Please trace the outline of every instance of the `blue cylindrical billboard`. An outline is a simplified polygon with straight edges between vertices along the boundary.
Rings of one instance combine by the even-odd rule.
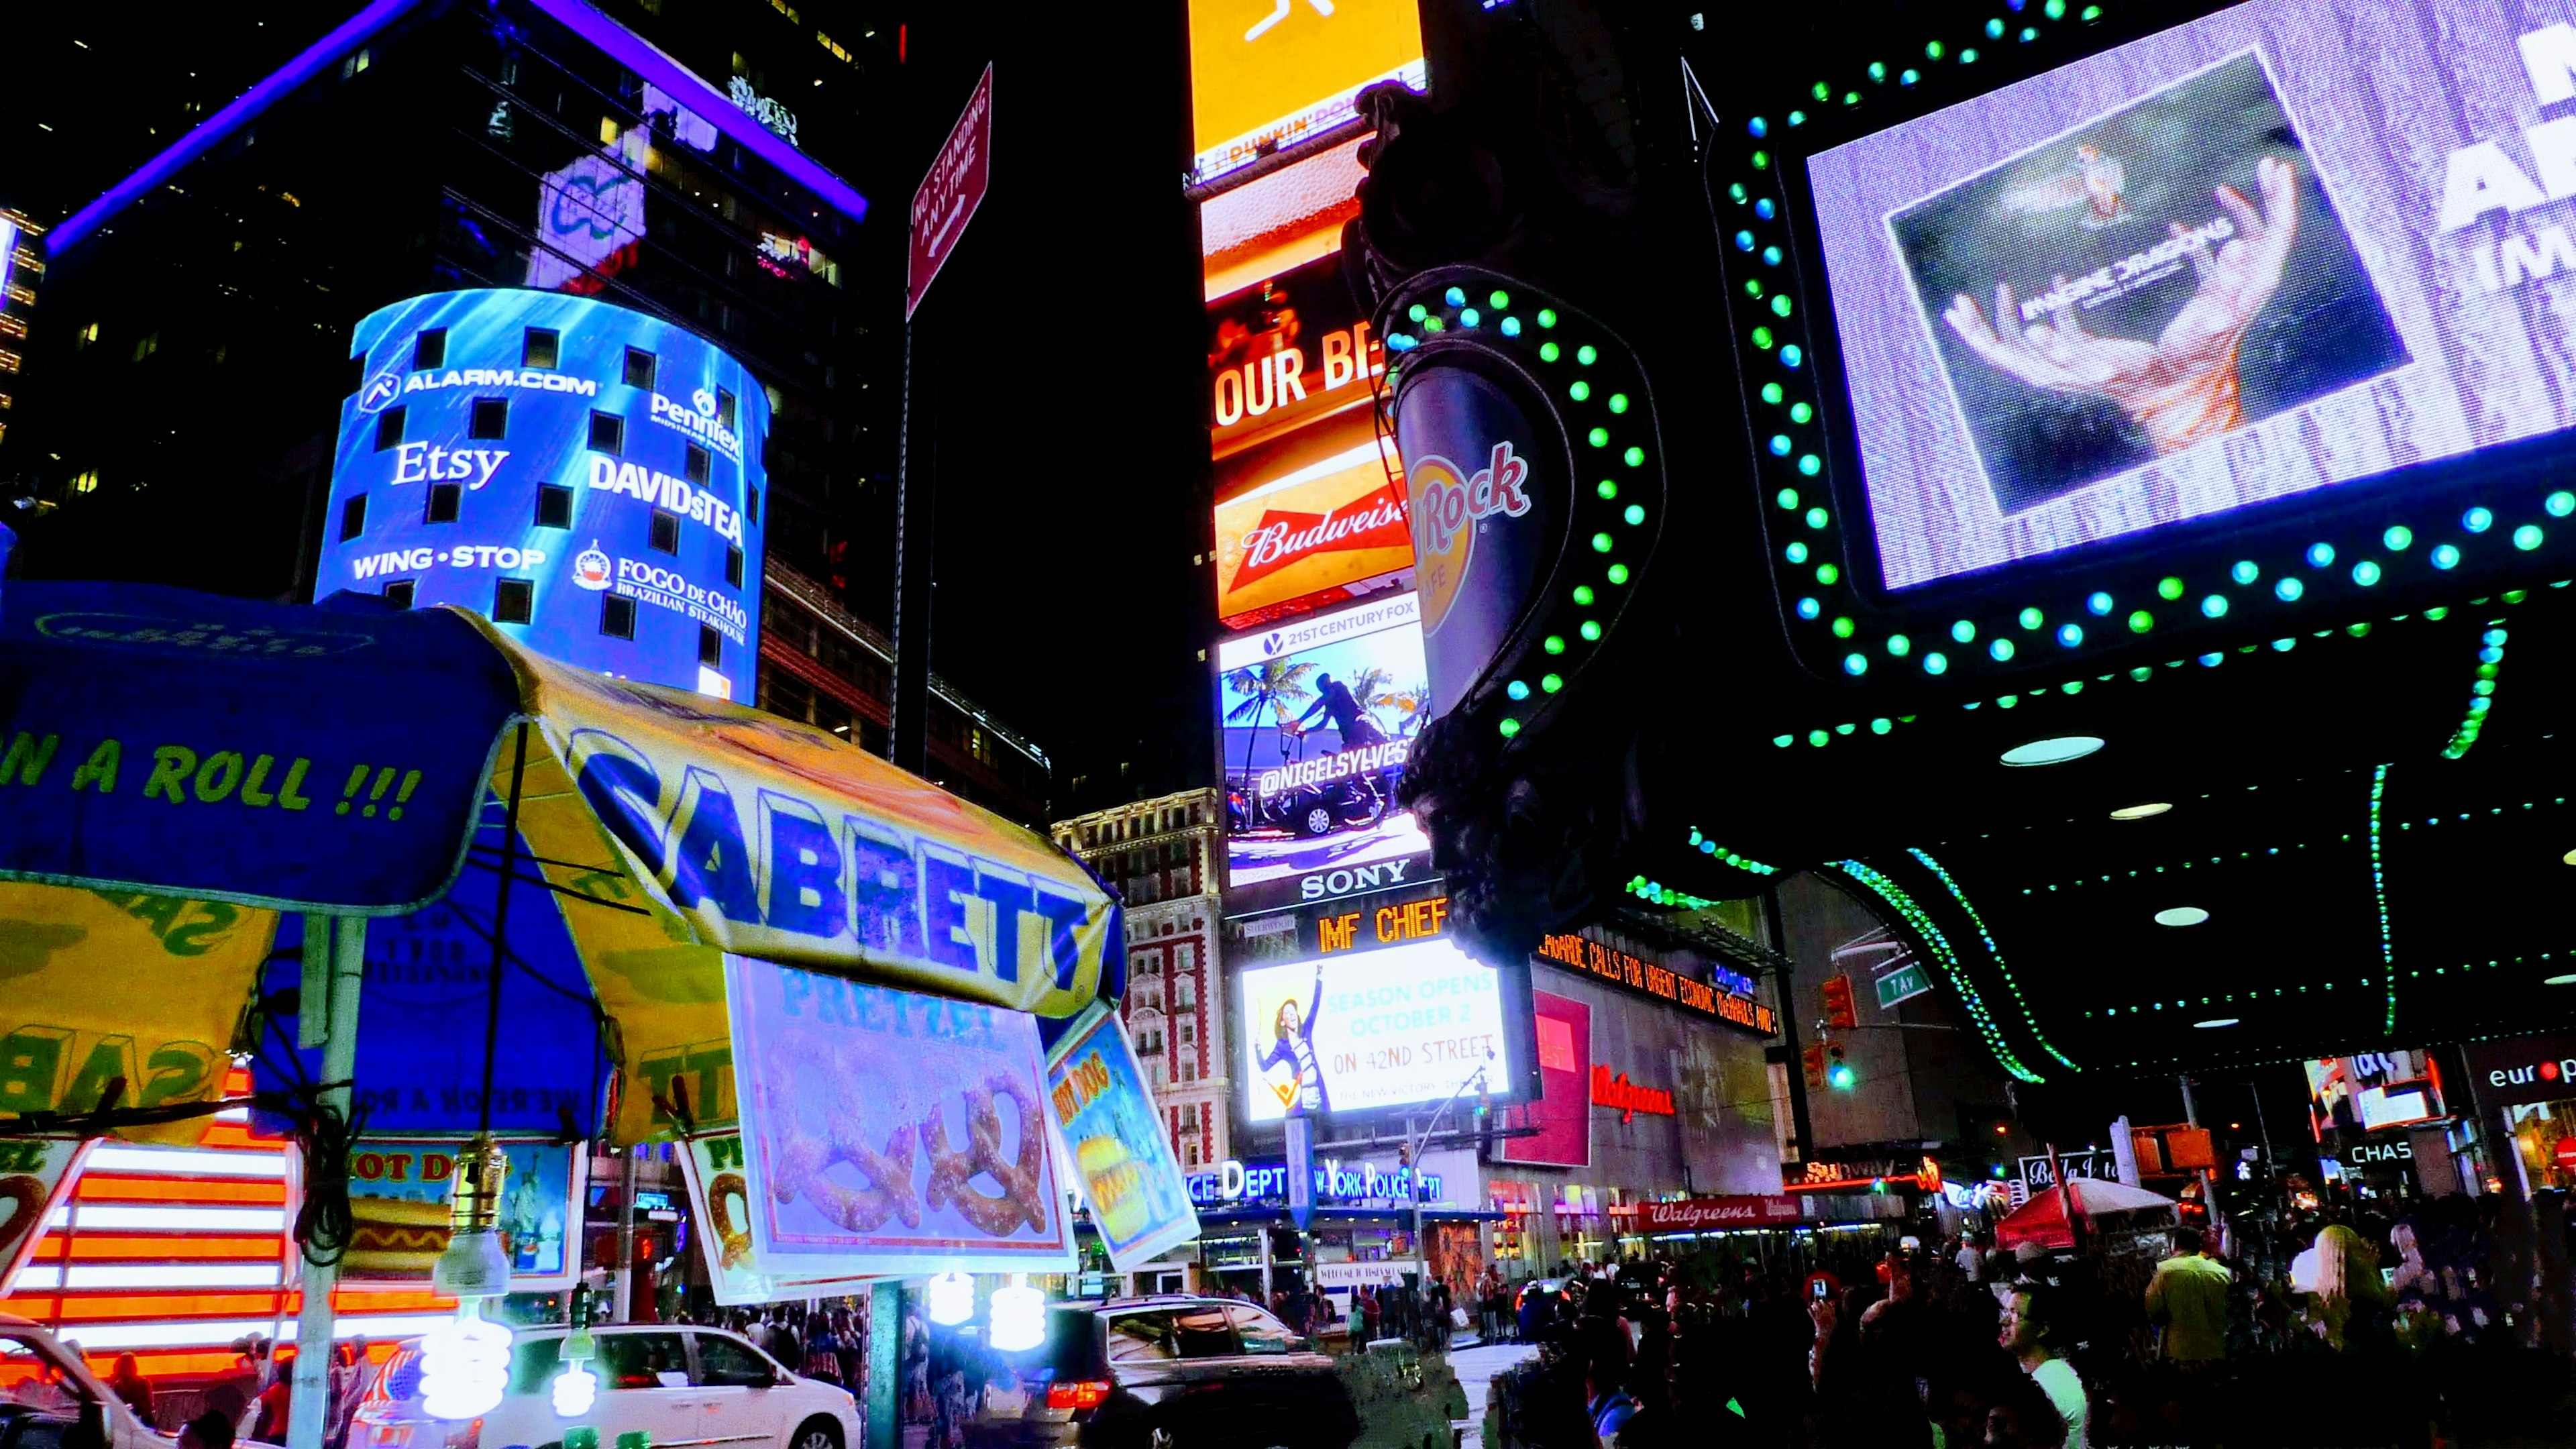
[[[484,615],[537,652],[606,673],[748,701],[756,679],[768,401],[756,380],[726,352],[665,321],[589,298],[532,290],[488,289],[425,294],[375,311],[357,326],[351,354],[364,360],[363,384],[344,404],[315,594],[377,592],[411,605],[454,604]]]

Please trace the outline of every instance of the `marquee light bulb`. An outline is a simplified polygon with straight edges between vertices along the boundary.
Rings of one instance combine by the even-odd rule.
[[[589,1413],[596,1402],[598,1379],[583,1364],[575,1363],[566,1367],[551,1383],[551,1400],[553,1409],[557,1416],[564,1418],[577,1418]]]
[[[1044,1340],[1044,1296],[1039,1290],[1026,1286],[1024,1274],[1013,1273],[1011,1285],[995,1291],[991,1298],[988,1343],[999,1352],[1016,1352],[1038,1347]]]
[[[420,1384],[424,1411],[434,1418],[453,1422],[484,1416],[500,1403],[506,1389],[513,1333],[506,1325],[484,1321],[479,1315],[479,1301],[469,1298],[460,1304],[456,1318],[443,1322],[423,1336]]]
[[[972,1278],[960,1271],[951,1270],[931,1278],[926,1288],[926,1315],[932,1324],[952,1327],[967,1322],[973,1315],[974,1287]]]

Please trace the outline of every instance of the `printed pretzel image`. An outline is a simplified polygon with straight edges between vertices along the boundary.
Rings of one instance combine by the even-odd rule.
[[[963,1093],[967,1110],[968,1150],[951,1152],[943,1110],[934,1109],[921,1123],[924,1150],[931,1167],[926,1200],[933,1209],[952,1203],[975,1228],[993,1237],[1007,1236],[1023,1223],[1042,1232],[1046,1225],[1043,1171],[1044,1142],[1036,1107],[1022,1087],[1004,1074],[992,1074],[982,1086]],[[1016,1163],[1004,1158],[996,1098],[1007,1098],[1014,1105],[1019,1147]],[[989,1176],[1004,1189],[997,1197],[970,1187],[970,1179],[980,1174]]]
[[[729,1270],[751,1262],[752,1246],[747,1227],[735,1223],[728,1199],[735,1197],[742,1198],[747,1214],[749,1206],[749,1191],[744,1177],[738,1173],[727,1172],[716,1176],[707,1186],[710,1226],[721,1245],[720,1267]]]
[[[773,1196],[782,1206],[804,1196],[828,1220],[853,1232],[873,1231],[893,1218],[912,1228],[921,1223],[922,1203],[912,1188],[915,1127],[903,1123],[889,1134],[882,1153],[870,1147],[856,1118],[835,1116],[822,1134],[798,1130],[784,1140],[769,1143],[768,1159],[774,1166]],[[853,1103],[866,1099],[869,1086],[848,1073],[819,1042],[801,1036],[781,1045],[781,1054],[791,1060],[788,1075],[804,1093],[830,1103]],[[772,1121],[799,1121],[791,1104],[779,1100],[776,1088],[762,1085]],[[831,1167],[845,1162],[867,1180],[865,1187],[846,1186],[828,1176]]]

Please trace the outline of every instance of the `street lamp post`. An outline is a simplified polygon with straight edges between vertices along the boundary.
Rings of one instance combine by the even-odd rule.
[[[1486,1081],[1488,1065],[1481,1065],[1460,1084],[1411,1138],[1404,1159],[1407,1171],[1407,1190],[1410,1201],[1412,1242],[1421,1266],[1421,1279],[1416,1292],[1427,1292],[1431,1273],[1427,1245],[1423,1238],[1423,1221],[1421,1155],[1425,1144],[1442,1116],[1472,1087],[1478,1087]],[[1489,1048],[1486,1061],[1489,1065],[1496,1054]]]

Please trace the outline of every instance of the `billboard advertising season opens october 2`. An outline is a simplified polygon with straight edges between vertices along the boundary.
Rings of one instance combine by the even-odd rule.
[[[1900,589],[2576,427],[2576,401],[2554,383],[2576,358],[2546,299],[2524,290],[2576,271],[2576,113],[2576,27],[2545,13],[2463,9],[2433,0],[2252,0],[1816,154],[1806,162],[1866,495],[1886,586]]]
[[[1243,1068],[1249,1087],[1249,1121],[1271,1124],[1296,1114],[1322,1115],[1445,1102],[1481,1067],[1495,1096],[1506,1095],[1517,1080],[1506,1026],[1500,973],[1472,960],[1447,939],[1431,939],[1318,961],[1247,969],[1241,972]]]
[[[768,401],[758,382],[730,356],[671,324],[588,298],[496,288],[425,295],[378,310],[359,323],[352,351],[365,360],[364,383],[344,404],[316,597],[342,590],[407,595],[413,606],[450,602],[483,615],[534,650],[588,669],[732,698],[749,693],[756,665]]]

